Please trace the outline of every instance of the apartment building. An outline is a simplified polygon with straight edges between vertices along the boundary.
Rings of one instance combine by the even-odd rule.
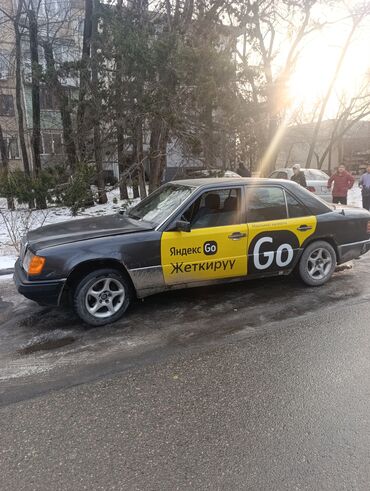
[[[12,0],[0,0],[0,96],[0,122],[5,140],[10,167],[13,168],[19,167],[21,162],[19,153],[18,130],[17,117],[15,103],[15,59],[14,55],[15,41],[13,25],[8,16],[13,16],[13,7]]]
[[[10,168],[23,168],[20,150],[18,128],[18,117],[15,100],[15,40],[13,20],[17,7],[17,0],[0,0],[0,122],[6,142]],[[57,67],[65,62],[79,60],[83,29],[83,6],[79,0],[42,0],[38,5],[37,17],[40,39],[52,39],[54,57]],[[62,124],[57,99],[52,91],[41,80],[40,89],[41,131],[41,162],[45,166],[64,162],[64,145],[62,131]],[[23,29],[21,68],[22,77],[21,84],[21,102],[23,110],[26,146],[31,168],[33,167],[33,161],[31,144],[32,126],[32,107],[31,62],[29,39],[27,29]],[[79,89],[77,79],[67,78],[61,81],[62,87],[73,97]],[[46,65],[43,49],[39,46],[39,63],[45,71]]]

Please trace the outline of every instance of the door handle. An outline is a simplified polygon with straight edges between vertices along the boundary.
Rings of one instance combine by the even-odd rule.
[[[302,225],[298,227],[297,230],[300,231],[307,231],[312,229],[312,226]]]
[[[246,237],[246,233],[236,232],[235,232],[228,236],[229,239],[234,240],[240,240],[242,238]]]

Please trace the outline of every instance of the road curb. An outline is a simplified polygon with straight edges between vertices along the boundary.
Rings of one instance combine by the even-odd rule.
[[[6,275],[13,274],[14,272],[14,268],[10,268],[6,269],[0,270],[0,276],[4,276]]]

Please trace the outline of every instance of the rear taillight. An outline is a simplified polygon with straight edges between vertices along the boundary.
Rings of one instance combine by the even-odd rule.
[[[367,233],[370,234],[370,221],[368,221],[367,224]]]
[[[315,187],[311,186],[308,186],[307,189],[312,192],[316,192],[316,191]]]

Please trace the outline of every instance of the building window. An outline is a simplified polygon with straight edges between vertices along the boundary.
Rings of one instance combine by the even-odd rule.
[[[3,80],[9,78],[11,74],[11,68],[10,55],[8,52],[0,51],[0,80]]]
[[[5,145],[7,152],[8,160],[19,159],[19,150],[17,137],[6,137],[5,135],[4,139]]]
[[[58,108],[58,101],[56,96],[55,95],[49,88],[45,87],[41,87],[40,90],[40,109],[43,110],[57,110]]]
[[[13,96],[11,95],[4,94],[0,94],[0,116],[14,116],[14,107]]]
[[[61,134],[57,133],[43,133],[42,137],[43,141],[43,154],[47,154],[48,155],[54,154],[59,155],[63,153],[62,139]]]

